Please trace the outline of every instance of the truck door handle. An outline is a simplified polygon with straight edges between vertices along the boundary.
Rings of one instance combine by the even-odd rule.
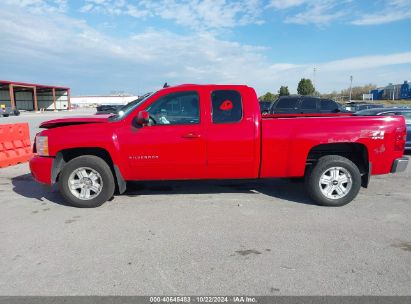
[[[181,136],[184,138],[200,138],[200,134],[198,134],[190,132],[191,133],[188,133]]]

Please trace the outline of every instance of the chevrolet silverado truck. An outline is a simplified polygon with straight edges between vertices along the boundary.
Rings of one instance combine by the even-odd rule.
[[[194,85],[190,84],[164,88],[127,105],[117,115],[104,115],[58,119],[43,122],[39,127],[47,129],[37,134],[33,148],[35,155],[30,161],[30,168],[33,176],[38,182],[49,185],[57,183],[61,194],[69,204],[79,207],[97,207],[113,197],[114,193],[123,194],[126,190],[127,181],[234,179],[304,178],[307,193],[315,203],[327,206],[342,206],[353,200],[362,186],[367,187],[372,175],[393,173],[406,170],[408,158],[403,156],[406,134],[405,120],[403,116],[376,117],[361,117],[346,113],[332,114],[275,114],[262,116],[255,91],[250,87],[243,85]]]

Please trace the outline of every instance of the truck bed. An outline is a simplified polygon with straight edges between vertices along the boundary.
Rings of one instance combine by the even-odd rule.
[[[372,164],[372,174],[385,174],[390,172],[393,159],[402,156],[403,151],[394,151],[394,134],[397,127],[403,123],[403,117],[399,116],[379,117],[360,117],[347,113],[342,114],[285,114],[263,115],[262,120],[262,151],[260,177],[264,178],[271,177],[303,177],[307,161],[314,148],[333,149],[354,143],[366,149],[368,161]]]

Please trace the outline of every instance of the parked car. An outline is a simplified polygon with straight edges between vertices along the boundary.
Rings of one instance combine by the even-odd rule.
[[[118,112],[124,105],[101,105],[96,107],[97,111],[96,115],[97,114],[114,114]]]
[[[384,117],[362,117],[344,114],[325,114],[261,115],[257,97],[253,88],[242,85],[194,85],[190,84],[164,88],[125,108],[116,115],[93,115],[89,117],[70,117],[43,122],[39,127],[47,129],[37,133],[33,150],[35,155],[30,161],[30,168],[35,180],[48,185],[58,183],[59,191],[68,203],[78,207],[96,207],[110,199],[116,190],[119,194],[126,191],[126,181],[149,180],[254,179],[304,177],[308,195],[318,204],[330,206],[340,206],[348,203],[356,197],[361,187],[367,187],[372,174],[386,174],[404,171],[408,164],[408,157],[403,157],[406,130],[404,117],[396,116],[389,120]]]
[[[125,105],[102,105],[97,107],[97,113],[95,114],[117,114],[122,112],[120,111],[126,111],[128,107],[129,108],[140,102],[141,100],[145,99],[148,95],[153,94],[150,92],[145,94],[144,94],[139,97],[135,100],[131,101]]]
[[[340,104],[335,101],[331,99],[327,99],[309,96],[292,95],[290,96],[282,96],[277,99],[273,104],[270,110],[270,114],[291,114],[298,113],[302,114],[319,113],[329,113],[350,112],[342,108]]]
[[[259,102],[261,114],[268,114],[273,103],[274,102],[268,101],[261,101]]]
[[[0,115],[4,117],[12,116],[16,116],[20,115],[20,111],[16,109],[14,109],[10,107],[6,107],[4,108],[0,108]]]
[[[351,101],[349,102],[348,102],[343,105],[344,109],[345,109],[349,111],[355,112],[363,110],[371,109],[376,108],[382,108],[385,106],[381,104],[375,104],[364,102],[359,102]]]
[[[362,116],[386,116],[399,115],[403,115],[405,118],[407,129],[407,135],[406,139],[405,150],[411,150],[411,109],[402,107],[394,107],[392,108],[379,108],[360,111],[355,113],[355,115]]]

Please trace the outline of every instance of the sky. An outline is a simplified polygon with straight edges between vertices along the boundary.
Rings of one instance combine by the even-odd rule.
[[[159,89],[166,82],[172,85],[185,83],[246,84],[254,87],[259,95],[268,91],[276,92],[283,84],[294,94],[300,78],[311,78],[321,94],[348,88],[353,75],[353,86],[371,83],[379,86],[411,80],[411,0],[151,0],[2,0],[0,12],[0,79],[71,87],[72,95],[109,94],[115,92],[139,94]]]

